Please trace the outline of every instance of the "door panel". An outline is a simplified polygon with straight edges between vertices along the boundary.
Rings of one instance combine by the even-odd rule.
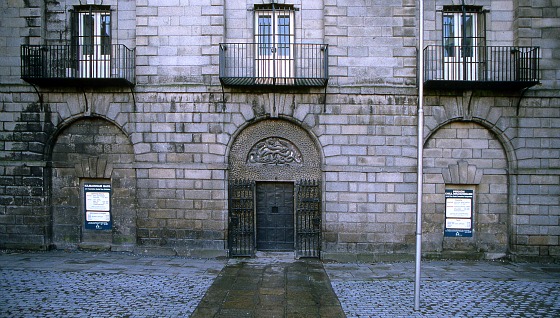
[[[270,250],[277,251],[294,250],[294,187],[293,183],[283,182],[263,182],[256,185],[256,224],[257,228],[256,243],[258,250]]]

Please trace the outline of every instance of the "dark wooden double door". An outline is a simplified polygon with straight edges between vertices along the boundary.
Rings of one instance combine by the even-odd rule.
[[[257,250],[268,251],[293,251],[295,234],[294,225],[294,183],[286,182],[256,182],[256,246]]]

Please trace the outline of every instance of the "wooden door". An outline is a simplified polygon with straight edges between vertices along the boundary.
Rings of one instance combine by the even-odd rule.
[[[256,188],[256,231],[257,229],[256,242],[257,250],[276,251],[294,251],[294,184],[289,182],[258,182]]]

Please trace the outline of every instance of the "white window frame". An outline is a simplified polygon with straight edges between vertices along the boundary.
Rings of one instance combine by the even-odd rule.
[[[443,15],[444,75],[445,80],[467,80],[472,81],[478,79],[479,47],[476,42],[476,36],[478,33],[478,13],[474,12],[445,12],[444,10]]]
[[[293,8],[277,8],[273,6],[269,9],[256,9],[254,17],[255,69],[255,76],[258,84],[275,84],[284,85],[293,84],[295,76],[295,50],[294,46],[295,38],[295,17]]]
[[[112,49],[111,24],[111,11],[108,9],[94,9],[90,7],[88,8],[81,8],[76,10],[77,18],[77,26],[78,66],[79,70],[78,74],[80,78],[106,78],[110,77],[111,71],[111,53]]]

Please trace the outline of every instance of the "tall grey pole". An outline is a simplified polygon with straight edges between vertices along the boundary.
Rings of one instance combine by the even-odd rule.
[[[418,79],[419,92],[418,103],[418,139],[417,170],[417,199],[416,232],[416,244],[415,267],[415,275],[414,310],[418,311],[420,307],[421,267],[422,241],[422,205],[423,183],[423,140],[424,112],[423,108],[424,100],[424,91],[423,87],[424,81],[424,11],[424,0],[419,0],[419,50],[418,61],[419,65],[418,70],[419,74]]]

